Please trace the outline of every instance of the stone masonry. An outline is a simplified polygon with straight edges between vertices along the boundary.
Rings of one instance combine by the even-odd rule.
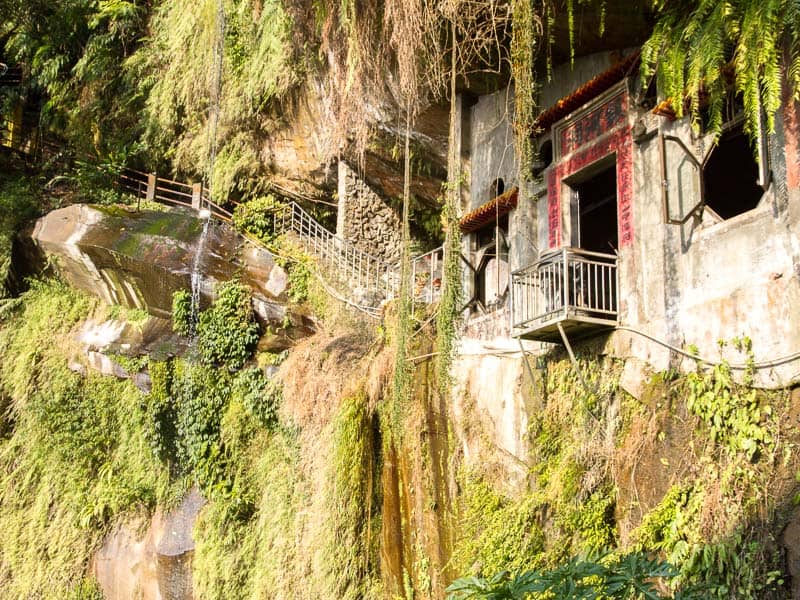
[[[337,235],[349,241],[365,252],[389,263],[396,263],[400,259],[401,239],[401,222],[399,214],[365,182],[361,179],[355,171],[343,161],[339,161],[338,172],[338,202]]]

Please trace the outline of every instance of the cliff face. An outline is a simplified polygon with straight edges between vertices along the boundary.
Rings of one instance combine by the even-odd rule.
[[[575,554],[614,548],[620,553],[642,550],[664,557],[677,567],[679,588],[702,582],[710,597],[785,598],[796,574],[797,521],[792,512],[797,486],[800,398],[796,390],[763,391],[734,381],[727,366],[698,367],[697,373],[657,372],[641,360],[613,358],[598,340],[577,344],[577,366],[557,349],[534,358],[501,341],[461,340],[446,394],[442,395],[433,352],[436,331],[422,324],[410,340],[410,385],[400,393],[395,375],[396,316],[390,306],[380,321],[357,315],[328,299],[314,302],[326,319],[314,335],[293,342],[286,353],[256,353],[238,370],[188,351],[183,359],[156,351],[159,336],[173,335],[137,311],[108,307],[62,284],[37,282],[0,320],[0,399],[5,404],[0,423],[0,528],[9,534],[0,544],[0,582],[12,597],[56,597],[90,585],[108,597],[175,598],[445,598],[445,587],[459,575],[555,568]],[[59,259],[65,278],[109,301],[126,290],[135,306],[159,306],[168,281],[183,282],[197,226],[187,215],[120,213],[77,207],[49,215],[35,228],[38,247]],[[208,277],[223,277],[231,247],[219,239],[209,244]],[[271,297],[255,282],[253,294],[279,303],[281,295]],[[233,326],[210,341],[227,345]]]

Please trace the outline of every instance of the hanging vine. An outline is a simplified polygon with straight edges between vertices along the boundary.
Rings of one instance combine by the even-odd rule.
[[[680,118],[688,110],[695,127],[699,127],[702,107],[707,110],[707,129],[719,134],[723,123],[726,96],[731,89],[741,96],[744,108],[745,130],[753,140],[760,136],[763,110],[768,132],[774,131],[774,117],[781,105],[783,81],[787,81],[794,96],[800,95],[800,4],[791,0],[742,0],[737,2],[708,0],[690,3],[676,3],[654,0],[652,4],[656,12],[656,24],[650,39],[643,45],[641,73],[645,82],[655,75],[660,94],[669,99],[673,109]]]
[[[536,109],[535,95],[534,62],[537,37],[541,37],[542,31],[541,20],[534,13],[531,0],[512,0],[512,10],[511,69],[515,87],[514,133],[520,183],[530,180],[533,157],[533,146],[532,139]]]
[[[448,181],[445,189],[442,222],[445,233],[442,293],[437,316],[436,326],[437,378],[440,393],[444,398],[448,393],[450,381],[450,370],[455,352],[458,312],[460,308],[461,296],[460,233],[458,225],[458,207],[460,196],[460,185],[461,175],[459,149],[456,143],[460,114],[458,110],[457,87],[457,53],[455,42],[451,48],[450,79],[450,106],[448,152]],[[456,32],[455,23],[451,21],[451,35],[455,40]]]
[[[393,379],[390,431],[394,439],[392,440],[396,445],[402,438],[402,423],[411,393],[411,382],[412,368],[408,361],[408,342],[411,332],[411,323],[413,308],[410,285],[410,230],[409,225],[411,176],[410,163],[410,139],[411,113],[407,110],[406,117],[404,152],[404,172],[402,222],[402,238],[399,298],[395,340],[395,363]]]

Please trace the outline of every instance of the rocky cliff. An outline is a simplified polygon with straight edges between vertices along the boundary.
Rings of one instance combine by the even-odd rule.
[[[209,306],[215,295],[215,286],[236,276],[252,290],[254,309],[263,325],[281,333],[308,331],[311,326],[308,320],[287,310],[287,274],[264,247],[245,238],[221,221],[210,222],[207,238],[199,248],[204,223],[189,212],[176,209],[135,211],[121,206],[106,207],[77,204],[51,212],[37,221],[18,261],[26,261],[28,271],[49,265],[74,286],[96,296],[107,303],[142,309],[154,316],[164,319],[171,319],[173,294],[177,291],[191,289],[191,277],[196,255],[200,253],[198,263],[201,307]],[[271,341],[275,347],[286,346],[279,336]]]

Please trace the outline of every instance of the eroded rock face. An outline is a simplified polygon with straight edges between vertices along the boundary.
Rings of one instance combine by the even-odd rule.
[[[148,526],[142,522],[120,525],[111,532],[93,559],[92,570],[103,591],[104,597],[110,600],[191,600],[193,596],[191,567],[194,548],[192,529],[196,519],[205,502],[198,490],[194,487],[175,510],[165,513],[157,511]]]
[[[108,303],[143,309],[152,315],[164,319],[170,318],[173,292],[191,287],[191,273],[202,230],[202,222],[191,213],[177,210],[136,212],[117,207],[100,207],[85,205],[73,205],[52,212],[37,221],[31,236],[33,242],[26,258],[30,263],[50,261],[61,275],[76,287],[100,297]],[[289,323],[295,328],[308,326],[287,313],[286,302],[287,275],[268,251],[240,236],[226,224],[212,220],[199,264],[201,272],[201,309],[213,300],[215,284],[237,276],[253,290],[255,312],[263,323],[277,329]]]

